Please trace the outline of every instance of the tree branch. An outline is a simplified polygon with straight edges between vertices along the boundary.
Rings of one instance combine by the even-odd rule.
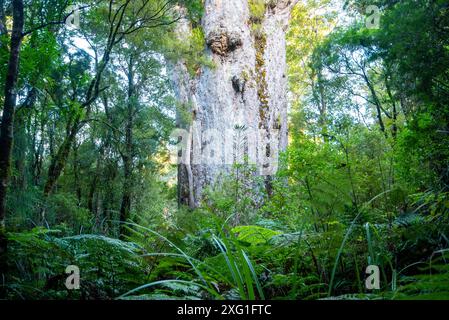
[[[74,14],[77,10],[83,10],[89,7],[91,7],[90,5],[86,5],[86,6],[81,7],[71,11],[71,12],[65,15],[62,20],[57,21],[53,21],[41,24],[23,33],[22,32],[22,37],[24,37],[32,33],[41,29],[46,28],[53,25],[58,25],[65,24],[68,18]]]

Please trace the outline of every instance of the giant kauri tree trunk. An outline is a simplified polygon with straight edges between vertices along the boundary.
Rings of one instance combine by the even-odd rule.
[[[194,208],[200,204],[204,188],[216,181],[219,174],[229,169],[235,161],[242,161],[238,158],[248,156],[251,163],[256,164],[260,174],[269,178],[276,170],[278,153],[287,147],[287,117],[286,32],[291,11],[298,0],[205,0],[204,5],[204,14],[201,24],[206,40],[208,57],[213,61],[214,68],[203,66],[192,77],[183,61],[179,61],[170,68],[174,90],[180,103],[188,107],[192,120],[187,123],[180,120],[178,125],[185,129],[183,135],[179,134],[183,149],[178,174],[179,202]],[[189,20],[185,19],[178,23],[178,34],[182,37],[189,33],[191,26]],[[243,153],[235,138],[244,129]]]

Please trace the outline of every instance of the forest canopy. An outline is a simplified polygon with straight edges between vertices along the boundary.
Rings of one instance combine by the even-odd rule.
[[[445,0],[338,0],[233,0],[219,1],[187,0],[0,0],[0,299],[69,299],[192,300],[449,299],[449,74],[449,2]],[[237,136],[224,151],[242,150],[242,160],[221,166],[195,162],[198,151],[220,150],[215,136],[207,138],[204,130],[212,128],[222,135],[230,128]],[[252,147],[263,159],[275,157],[275,171],[266,171],[268,164],[248,161],[248,150]],[[68,268],[80,273],[79,286],[67,286]],[[211,151],[207,159],[220,157],[222,153]],[[256,139],[247,138],[256,131]]]

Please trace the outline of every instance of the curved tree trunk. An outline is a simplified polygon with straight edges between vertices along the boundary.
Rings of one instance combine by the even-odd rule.
[[[16,93],[19,70],[19,58],[21,46],[23,38],[22,34],[24,26],[24,5],[22,0],[15,0],[12,2],[13,8],[13,28],[11,36],[9,58],[8,66],[5,83],[4,93],[4,104],[1,121],[0,132],[0,278],[6,273],[6,261],[7,243],[5,222],[6,214],[6,199],[8,188],[10,181],[11,157],[13,144],[13,132],[17,93]]]
[[[241,162],[244,156],[248,156],[250,163],[256,164],[260,174],[268,177],[267,181],[276,170],[278,153],[287,147],[287,104],[286,49],[285,35],[291,10],[298,1],[283,0],[273,1],[254,0],[206,0],[202,26],[206,38],[207,54],[214,62],[215,68],[202,67],[192,79],[182,61],[171,68],[175,92],[181,104],[188,106],[192,116],[192,122],[187,124],[179,120],[178,125],[185,128],[187,133],[183,135],[183,162],[179,165],[178,182],[180,203],[195,207],[199,205],[204,187],[215,182],[220,173],[229,169],[235,161]],[[265,15],[256,17],[251,12],[249,3],[261,3],[265,8]],[[187,34],[190,29],[188,21],[184,20],[179,23],[179,34]],[[244,131],[244,147],[235,141],[238,132]]]
[[[134,144],[133,137],[134,116],[135,110],[135,105],[137,101],[135,84],[134,81],[134,57],[131,55],[128,62],[128,69],[127,73],[128,83],[128,94],[126,123],[125,134],[125,147],[122,156],[124,168],[123,169],[124,178],[122,200],[120,211],[120,234],[123,238],[127,229],[125,224],[130,217],[132,201],[133,177],[133,155],[134,151],[133,144]]]

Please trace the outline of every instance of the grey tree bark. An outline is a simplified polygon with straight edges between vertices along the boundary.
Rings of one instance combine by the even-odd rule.
[[[204,188],[216,182],[221,173],[229,170],[233,161],[241,161],[238,157],[248,155],[252,163],[256,164],[260,174],[268,177],[276,170],[273,166],[280,151],[284,150],[288,144],[287,129],[287,111],[286,40],[285,35],[289,20],[291,10],[298,0],[265,0],[265,13],[263,17],[254,17],[251,12],[249,2],[261,2],[253,0],[205,0],[205,12],[201,23],[206,39],[208,55],[214,63],[214,68],[203,66],[194,77],[190,76],[183,61],[178,61],[170,70],[175,92],[181,104],[188,106],[192,117],[192,123],[182,123],[181,118],[178,125],[188,130],[183,136],[184,160],[178,167],[178,194],[180,203],[194,207],[200,204]],[[242,154],[234,140],[236,128],[245,129],[246,143]],[[189,33],[190,28],[189,21],[181,20],[178,25],[178,32],[181,37]]]

